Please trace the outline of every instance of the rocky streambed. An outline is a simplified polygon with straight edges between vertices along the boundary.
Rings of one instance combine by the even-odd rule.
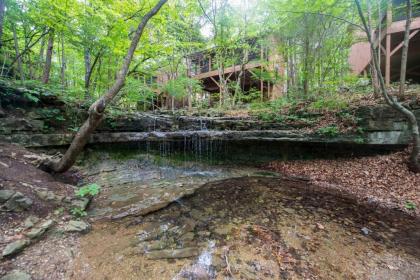
[[[301,180],[284,178],[272,173],[261,173],[258,169],[229,166],[213,166],[193,161],[180,162],[142,154],[127,158],[120,158],[106,154],[94,153],[85,174],[86,180],[95,181],[103,186],[101,195],[91,204],[90,216],[93,221],[93,230],[81,237],[69,279],[416,279],[420,273],[420,225],[418,220],[390,210],[385,212],[358,204],[349,199],[317,190]]]
[[[81,175],[80,185],[95,183],[101,186],[101,193],[89,203],[88,216],[77,220],[68,214],[63,214],[63,205],[55,202],[61,195],[48,192],[23,193],[33,200],[35,206],[51,200],[50,211],[45,210],[45,219],[35,221],[22,219],[23,227],[29,222],[34,223],[28,230],[18,230],[22,225],[9,225],[6,236],[0,240],[11,244],[35,236],[20,253],[7,256],[1,261],[0,274],[8,279],[247,279],[417,279],[420,274],[420,223],[418,219],[392,209],[377,208],[372,204],[361,204],[342,193],[316,187],[303,179],[286,177],[247,165],[235,165],[213,161],[201,154],[178,153],[163,145],[156,151],[139,149],[106,149],[102,147],[87,150],[78,165]],[[31,178],[39,185],[33,186],[35,191],[55,182],[52,177],[41,178],[38,170],[28,162],[23,162],[31,176],[23,177],[10,173],[17,183]],[[2,159],[11,169],[18,163]],[[15,150],[14,158],[25,158],[21,155]],[[59,185],[51,190],[58,193]],[[12,182],[11,176],[4,182]],[[43,222],[48,218],[55,222]]]

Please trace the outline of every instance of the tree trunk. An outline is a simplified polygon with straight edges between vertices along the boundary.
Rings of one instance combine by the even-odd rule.
[[[406,70],[408,54],[409,44],[410,27],[412,18],[412,5],[411,0],[407,0],[407,15],[406,26],[404,36],[403,46],[402,51],[401,62],[400,77],[399,96],[403,96],[405,90],[406,74]]]
[[[377,72],[374,66],[373,67],[373,63],[371,63],[371,72],[372,84],[374,92],[374,96],[377,97],[378,97],[379,93],[379,89]],[[371,1],[369,0],[367,0],[367,5],[368,19],[368,23],[371,34],[372,37],[375,33],[374,30],[372,22],[372,14]],[[373,51],[372,53],[371,51],[371,57],[374,55]],[[378,40],[380,40],[380,37],[378,37]]]
[[[192,95],[193,95],[192,91],[192,87],[190,82],[189,80],[188,89],[187,87],[188,93],[187,97],[188,111],[191,111],[192,109]],[[186,74],[188,78],[191,78],[191,74],[190,72],[191,68],[190,59],[186,56],[185,55],[186,70]]]
[[[3,32],[4,19],[5,9],[5,1],[7,0],[0,0],[0,49],[2,48],[3,42],[2,38]]]
[[[63,90],[67,87],[66,82],[65,76],[66,66],[65,48],[64,39],[64,35],[62,35],[61,42],[61,77],[61,81]]]
[[[15,52],[18,64],[17,63],[18,71],[20,76],[20,80],[23,81],[24,81],[24,75],[23,71],[22,60],[21,56],[19,52],[19,48],[17,36],[16,27],[14,24],[12,28],[13,30],[13,35]]]
[[[365,18],[362,11],[360,0],[355,0],[359,15],[362,21],[368,40],[370,44],[371,50],[374,54],[373,58],[375,67],[378,74],[379,81],[382,94],[387,104],[406,117],[409,123],[411,132],[412,140],[412,148],[409,159],[409,166],[410,170],[417,173],[420,172],[420,166],[418,157],[420,152],[420,145],[419,128],[418,123],[416,117],[413,112],[403,106],[397,101],[395,97],[391,97],[388,92],[383,75],[380,71],[380,66],[378,62],[377,53],[376,49],[374,47],[374,43],[372,39],[370,31]],[[405,30],[404,44],[403,48],[408,48],[410,26],[411,22],[412,6],[411,0],[406,0],[407,6],[407,18]],[[402,59],[400,64],[406,64],[407,60]]]
[[[240,67],[240,71],[237,77],[237,78],[234,95],[232,105],[235,106],[236,99],[237,95],[241,94],[242,77],[245,71],[245,66],[248,62],[248,50],[246,47],[244,50],[243,48],[243,53]]]
[[[90,60],[90,50],[87,48],[85,48],[84,52],[84,56],[85,74],[84,86],[85,90],[85,100],[87,100],[90,98],[90,94],[89,90],[90,86],[91,66]]]
[[[303,57],[303,87],[304,98],[307,98],[309,94],[309,58],[311,54],[310,53],[310,45],[308,16],[309,15],[305,14],[303,24],[304,24],[304,28]]]
[[[52,59],[53,50],[54,38],[54,30],[50,30],[46,55],[46,58],[43,72],[42,81],[44,84],[48,84],[49,82],[50,74]]]
[[[156,15],[161,8],[168,0],[160,0],[142,19],[137,28],[125,57],[122,67],[119,72],[116,80],[113,85],[103,96],[93,103],[89,109],[89,114],[88,118],[76,134],[70,146],[62,158],[58,161],[53,161],[51,160],[47,161],[41,165],[42,169],[55,172],[65,172],[72,166],[88,141],[92,133],[101,122],[104,116],[104,111],[106,107],[118,93],[124,85],[127,74],[136,49],[143,32],[149,20],[155,15]]]
[[[39,79],[42,80],[42,76],[44,60],[45,46],[45,38],[44,36],[41,40],[40,46],[39,57],[39,69],[36,71],[40,74],[36,74],[39,75]]]

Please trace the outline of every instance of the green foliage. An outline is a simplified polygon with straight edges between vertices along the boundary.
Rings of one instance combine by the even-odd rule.
[[[278,115],[278,114],[272,112],[262,111],[257,115],[258,119],[263,120],[261,121],[274,122],[282,122],[284,121],[284,117],[282,115]]]
[[[60,110],[55,108],[42,108],[37,111],[42,117],[48,119],[52,119],[61,122],[61,121],[65,121],[65,119]]]
[[[82,209],[78,207],[73,207],[75,208],[70,209],[70,213],[76,218],[81,218],[87,216],[87,212]]]
[[[25,91],[24,94],[23,94],[26,99],[34,103],[38,103],[39,99],[39,93],[34,91]]]
[[[80,197],[83,197],[88,196],[93,197],[100,193],[100,188],[98,184],[94,183],[93,183],[91,184],[90,184],[83,186],[76,191],[76,195]]]
[[[333,138],[334,137],[335,137],[339,134],[339,130],[337,126],[333,125],[329,125],[331,126],[327,126],[319,128],[317,132],[322,135]]]
[[[287,82],[287,97],[273,102],[262,102],[259,89],[254,88],[244,93],[236,81],[228,82],[229,91],[223,99],[225,109],[230,109],[234,106],[245,108],[245,104],[252,103],[251,110],[262,119],[284,121],[280,111],[287,107],[293,112],[297,104],[303,100],[311,103],[306,108],[312,110],[341,110],[348,107],[348,100],[353,93],[371,91],[369,83],[349,73],[348,56],[349,47],[353,42],[353,28],[349,22],[353,21],[354,10],[349,3],[340,3],[330,0],[296,0],[226,1],[213,0],[187,1],[169,1],[152,20],[143,34],[130,66],[125,84],[109,111],[119,108],[123,111],[156,109],[160,92],[179,99],[191,94],[194,106],[200,109],[207,109],[209,101],[201,98],[202,88],[198,81],[187,77],[193,75],[187,67],[186,56],[204,50],[204,57],[213,52],[211,69],[224,68],[249,62],[259,62],[265,67],[250,69],[253,79],[271,83]],[[2,75],[19,79],[20,75],[13,38],[13,31],[18,37],[17,47],[23,56],[23,79],[18,82],[25,89],[23,96],[31,103],[38,103],[46,95],[56,95],[69,106],[79,105],[86,108],[112,86],[130,43],[133,30],[147,11],[158,0],[144,1],[124,0],[120,1],[32,0],[14,1],[6,1],[7,11],[4,23],[4,44],[1,49]],[[48,38],[53,29],[54,33],[53,58],[49,85],[45,85],[38,81],[42,75]],[[273,55],[272,51],[279,53],[284,64],[266,60]],[[89,89],[85,88],[85,75],[90,65],[92,72]],[[80,122],[75,114],[66,116],[73,122],[71,130],[79,126]],[[166,85],[158,84],[152,80],[157,77],[169,80]],[[65,117],[58,115],[50,117],[60,123]],[[245,54],[251,54],[248,62]],[[2,100],[6,92],[0,92]]]
[[[355,142],[358,144],[364,144],[365,143],[365,139],[364,138],[359,136],[360,137],[356,137],[355,140]]]
[[[318,110],[333,111],[342,110],[348,108],[349,104],[346,101],[335,98],[321,98],[316,101],[312,102],[309,106],[309,109],[314,110]]]
[[[405,205],[403,206],[408,210],[415,210],[416,208],[416,204],[414,202],[410,201],[406,201]]]
[[[169,80],[165,85],[164,84],[163,91],[176,98],[180,98],[185,97],[188,92],[189,91],[194,92],[192,93],[201,91],[201,85],[199,81],[197,80],[183,76],[175,79]]]

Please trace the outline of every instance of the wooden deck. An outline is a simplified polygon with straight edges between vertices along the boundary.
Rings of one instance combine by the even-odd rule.
[[[403,43],[406,20],[392,21],[392,11],[388,10],[385,19],[386,25],[381,32],[380,38],[376,38],[375,47],[379,47],[378,50],[381,55],[381,66],[387,86],[389,86],[392,80],[398,78],[400,59]],[[372,57],[371,54],[370,45],[367,41],[365,33],[364,36],[364,41],[355,43],[351,48],[349,58],[349,63],[353,73],[357,75],[366,74],[370,66]],[[420,64],[420,58],[418,54],[420,49],[420,40],[418,40],[420,32],[420,17],[418,16],[413,18],[410,27],[410,42],[408,64],[408,69],[414,69],[415,64]],[[407,74],[410,74],[408,70]],[[412,70],[413,75],[415,74]]]
[[[208,78],[217,76],[219,75],[219,71],[218,70],[214,70],[212,71],[206,72],[195,75],[192,75],[193,78],[196,79],[200,80]],[[241,65],[236,65],[229,67],[225,68],[224,73],[225,75],[233,73],[238,72],[241,70]],[[244,66],[245,70],[253,69],[254,68],[258,68],[262,66],[262,63],[258,62],[253,62],[249,63]]]

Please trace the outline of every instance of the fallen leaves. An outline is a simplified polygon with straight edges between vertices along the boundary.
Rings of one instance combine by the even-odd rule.
[[[406,160],[408,157],[408,150],[387,155],[383,155],[349,159],[293,161],[283,162],[273,162],[269,164],[268,168],[290,176],[308,177],[310,182],[316,185],[328,186],[345,190],[363,199],[378,201],[385,204],[396,204],[402,210],[420,215],[420,174],[416,174],[409,171],[407,167]],[[406,209],[407,201],[415,205],[414,209]]]

